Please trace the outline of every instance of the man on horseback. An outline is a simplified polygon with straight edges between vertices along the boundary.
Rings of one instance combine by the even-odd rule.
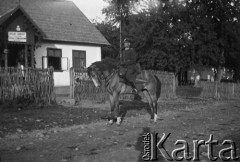
[[[105,87],[109,95],[109,102],[111,111],[111,115],[109,119],[109,124],[113,124],[115,117],[115,109],[117,113],[117,122],[116,120],[117,125],[120,125],[123,118],[122,112],[120,112],[121,108],[119,102],[119,98],[121,94],[128,93],[132,88],[128,86],[130,81],[125,81],[132,79],[132,87],[136,88],[134,82],[137,75],[137,87],[146,97],[151,108],[151,118],[155,122],[157,122],[157,102],[160,96],[161,90],[161,83],[157,76],[146,70],[141,71],[141,76],[138,77],[137,67],[136,62],[136,52],[133,58],[127,59],[130,54],[132,54],[129,50],[129,44],[128,47],[124,52],[124,58],[121,61],[122,65],[128,68],[126,72],[122,71],[124,67],[118,66],[119,60],[109,59],[108,61],[104,60],[95,62],[87,68],[87,72],[90,79],[91,78],[95,86],[98,87],[105,83]],[[129,54],[126,56],[125,54]],[[140,66],[139,69],[140,72]]]
[[[130,48],[130,40],[128,39],[124,39],[124,46],[125,50],[123,51],[121,61],[121,65],[125,72],[121,72],[120,70],[120,75],[124,78],[129,85],[132,86],[133,90],[133,91],[131,92],[136,93],[138,92],[136,87],[135,82],[137,74],[139,74],[140,70],[136,60],[137,59],[137,55],[134,49]]]

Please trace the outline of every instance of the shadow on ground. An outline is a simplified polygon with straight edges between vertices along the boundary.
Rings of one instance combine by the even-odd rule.
[[[121,101],[120,104],[120,113],[123,120],[124,118],[127,114],[131,116],[132,114],[132,112],[134,112],[138,111],[139,114],[144,114],[149,113],[147,114],[151,115],[151,111],[150,107],[148,103],[145,103],[140,101],[134,100],[136,101]]]

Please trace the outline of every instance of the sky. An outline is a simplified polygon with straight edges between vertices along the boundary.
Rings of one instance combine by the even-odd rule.
[[[105,17],[104,16],[101,12],[103,11],[101,10],[109,4],[107,3],[102,0],[70,0],[73,1],[78,7],[85,15],[90,21],[94,19],[99,20],[104,20]]]

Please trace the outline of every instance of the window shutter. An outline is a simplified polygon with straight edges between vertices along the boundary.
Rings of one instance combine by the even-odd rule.
[[[61,60],[61,69],[64,70],[68,70],[68,58],[66,57],[62,57]]]
[[[47,56],[42,56],[42,69],[47,69],[48,67],[48,60]]]

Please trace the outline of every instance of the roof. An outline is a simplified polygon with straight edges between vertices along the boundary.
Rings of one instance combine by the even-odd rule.
[[[42,31],[44,36],[43,40],[58,41],[72,42],[81,43],[85,43],[103,45],[109,45],[109,43],[101,33],[97,29],[78,8],[72,1],[62,0],[21,0],[20,3],[22,10],[28,17],[32,22],[35,25]],[[19,4],[18,0],[0,0],[0,22],[4,21],[10,16],[12,12],[19,8]]]
[[[45,38],[46,38],[46,35],[45,34],[34,22],[26,12],[19,4],[18,6],[8,11],[3,15],[0,17],[0,25],[1,25],[19,10],[24,14],[27,18],[34,26],[41,35]]]

